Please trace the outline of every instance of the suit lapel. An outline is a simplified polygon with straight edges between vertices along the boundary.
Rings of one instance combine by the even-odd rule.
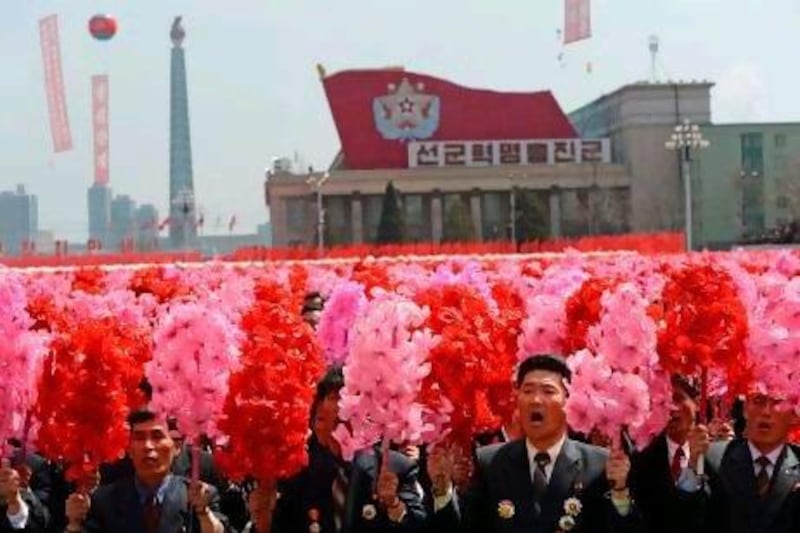
[[[778,516],[781,508],[784,502],[796,483],[800,480],[800,464],[796,455],[788,444],[784,446],[783,459],[779,461],[775,468],[772,485],[765,504],[763,519],[764,529],[767,530],[772,523]]]
[[[114,496],[114,507],[117,520],[117,526],[123,531],[127,533],[139,533],[144,530],[144,521],[143,508],[134,484],[133,478],[123,480],[117,487]]]
[[[555,524],[560,517],[563,503],[572,491],[578,474],[582,470],[580,453],[573,441],[566,439],[554,466],[542,506],[541,523],[546,526],[550,524]]]
[[[731,503],[747,521],[750,530],[757,531],[758,519],[758,512],[760,504],[756,496],[755,476],[753,462],[746,439],[730,444],[731,448],[723,462],[727,462],[728,475],[726,480],[727,490],[730,494],[737,494],[736,498]]]
[[[518,439],[504,445],[508,450],[508,461],[503,468],[503,480],[507,483],[508,493],[520,499],[514,501],[516,507],[514,519],[515,523],[531,527],[536,524],[537,516],[533,495],[534,491],[531,475],[531,467],[528,457],[525,439]],[[490,504],[495,507],[499,502],[494,501]]]
[[[189,520],[184,520],[189,518],[189,508],[187,496],[183,479],[176,477],[172,477],[169,482],[166,491],[161,507],[161,511],[159,525],[159,533],[171,533],[183,531],[184,524],[189,522]]]
[[[373,491],[373,481],[377,479],[377,461],[371,448],[358,454],[352,462],[342,530],[347,533],[357,531],[361,513],[361,508],[367,501],[371,501],[371,495]]]
[[[666,435],[662,434],[655,442],[652,451],[654,464],[653,462],[655,472],[657,473],[656,482],[660,483],[664,489],[668,489],[668,493],[675,491],[675,483],[672,476],[672,457],[670,457],[669,448]]]

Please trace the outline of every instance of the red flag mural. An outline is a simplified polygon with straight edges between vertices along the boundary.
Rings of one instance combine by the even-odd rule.
[[[323,77],[323,84],[342,146],[345,167],[351,169],[408,168],[408,142],[422,140],[451,141],[479,141],[511,139],[564,139],[577,137],[575,130],[550,91],[516,93],[466,88],[444,80],[421,74],[395,69],[346,71]]]
[[[565,19],[564,44],[567,44],[589,38],[591,37],[591,19],[590,0],[565,0]]]
[[[109,180],[109,83],[107,75],[92,76],[92,102],[94,142],[94,158],[95,184],[107,184]]]
[[[45,87],[48,106],[49,120],[55,153],[72,150],[72,141],[68,118],[61,59],[57,15],[51,15],[39,20],[40,32],[40,39],[44,69]]]

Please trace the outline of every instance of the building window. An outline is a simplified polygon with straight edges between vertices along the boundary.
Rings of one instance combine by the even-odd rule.
[[[781,195],[777,197],[776,202],[777,208],[782,209],[787,209],[789,206],[789,199],[786,195]]]
[[[776,148],[782,148],[786,146],[786,135],[782,133],[779,133],[774,135],[774,143]]]
[[[306,211],[307,205],[305,197],[290,197],[285,200],[287,223],[287,228],[290,233],[301,233],[305,231],[306,227]]]
[[[327,196],[323,198],[325,211],[326,230],[325,233],[325,242],[331,245],[334,245],[352,242],[351,211],[350,197],[344,196]]]
[[[510,227],[510,191],[503,191],[501,192],[487,192],[482,194],[482,218],[483,234],[484,240],[489,241],[503,240],[507,239]]]
[[[416,194],[408,194],[402,196],[402,201],[404,213],[405,233],[405,238],[407,242],[428,242],[431,238],[430,209],[430,202],[427,196]]]
[[[741,190],[741,211],[743,219],[745,233],[752,235],[761,233],[765,226],[763,142],[763,133],[746,133],[741,135],[741,168],[743,175]]]
[[[367,195],[362,197],[363,203],[362,211],[363,215],[363,225],[365,242],[376,242],[378,228],[382,211],[383,195]]]

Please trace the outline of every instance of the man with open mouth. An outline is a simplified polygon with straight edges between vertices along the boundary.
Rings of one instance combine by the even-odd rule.
[[[692,470],[691,479],[680,483],[680,488],[693,496],[682,511],[697,517],[696,531],[736,533],[797,533],[800,528],[800,448],[787,442],[790,429],[798,418],[788,403],[757,390],[746,397],[744,408],[746,423],[744,437],[711,444],[708,429],[701,425],[696,427],[689,439],[691,454],[689,465],[694,469],[699,456],[705,455],[703,476]]]
[[[450,516],[448,531],[489,532],[587,532],[640,531],[640,518],[633,505],[627,486],[630,462],[622,451],[609,452],[601,448],[569,439],[565,408],[571,372],[562,357],[550,355],[531,356],[519,365],[515,382],[520,421],[523,437],[506,443],[480,448],[472,485],[463,496],[453,495],[452,500],[436,514]],[[442,516],[437,516],[437,523],[443,524]]]

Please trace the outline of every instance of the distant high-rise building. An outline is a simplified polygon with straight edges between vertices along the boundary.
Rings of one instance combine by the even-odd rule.
[[[151,251],[157,247],[158,237],[159,215],[155,206],[151,204],[143,204],[136,211],[136,249],[143,252]]]
[[[111,226],[111,206],[112,192],[108,185],[100,183],[95,183],[88,189],[89,234],[89,238],[99,242],[104,249],[114,248],[110,232]]]
[[[171,28],[170,36],[173,46],[171,53],[170,164],[170,196],[169,237],[170,245],[174,248],[183,248],[196,242],[197,233],[190,133],[187,79],[184,49],[181,47],[186,35],[181,23],[181,17],[176,17]]]
[[[131,246],[136,235],[136,205],[129,195],[118,195],[112,200],[110,209],[111,221],[111,242],[106,247],[116,249],[121,249],[126,241],[130,241]]]
[[[38,232],[38,201],[35,195],[27,194],[24,185],[18,185],[16,191],[8,191],[0,193],[0,243],[3,255],[17,255],[24,251],[34,252],[35,242]]]

